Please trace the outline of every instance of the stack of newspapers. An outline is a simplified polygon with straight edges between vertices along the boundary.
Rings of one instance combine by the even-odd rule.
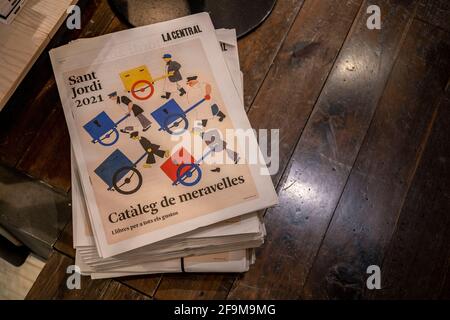
[[[243,106],[243,78],[239,64],[236,34],[234,30],[224,29],[215,30],[207,12],[174,20],[88,39],[80,39],[50,51],[50,55],[72,143],[72,195],[74,246],[76,250],[76,263],[84,274],[96,278],[104,278],[168,272],[246,272],[255,261],[254,249],[264,244],[265,228],[262,219],[256,212],[277,203],[277,197],[268,170]]]

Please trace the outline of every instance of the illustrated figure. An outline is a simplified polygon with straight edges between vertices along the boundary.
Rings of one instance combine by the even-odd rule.
[[[226,142],[222,140],[220,132],[216,129],[212,129],[205,132],[201,133],[202,138],[206,144],[212,151],[216,152],[220,152],[225,151],[227,155],[235,164],[238,163],[240,158],[237,152],[227,148],[227,144]]]
[[[151,122],[144,114],[144,110],[138,105],[133,103],[131,99],[124,95],[123,96],[119,96],[118,97],[117,92],[113,92],[107,96],[113,101],[120,105],[120,103],[124,104],[126,105],[128,109],[128,113],[133,113],[133,114],[139,121],[142,126],[143,130],[144,131],[148,130],[151,126]]]
[[[200,82],[197,76],[187,77],[187,84],[189,87],[187,95],[189,103],[194,103],[198,101],[203,98],[207,101],[208,107],[204,106],[200,107],[196,109],[197,115],[197,120],[201,120],[201,126],[206,127],[208,120],[217,117],[220,122],[226,117],[224,113],[220,110],[218,106],[215,102],[211,95],[212,87],[209,83],[205,82]]]
[[[174,61],[171,54],[164,54],[163,59],[166,63],[166,70],[167,78],[164,85],[165,95],[162,95],[161,98],[168,99],[170,98],[172,92],[179,91],[179,96],[182,96],[186,94],[185,90],[179,83],[183,78],[180,72],[181,66],[178,62]]]
[[[144,150],[147,154],[147,156],[146,163],[142,166],[145,168],[150,168],[152,164],[154,164],[156,161],[155,155],[161,158],[165,158],[169,157],[169,151],[167,150],[160,150],[161,146],[153,143],[145,137],[139,136],[139,133],[136,131],[130,133],[130,138],[139,141],[139,142]]]

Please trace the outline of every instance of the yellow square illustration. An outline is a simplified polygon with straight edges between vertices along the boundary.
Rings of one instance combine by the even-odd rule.
[[[130,92],[132,89],[134,84],[139,81],[144,80],[151,82],[153,82],[151,75],[147,67],[148,66],[143,65],[138,67],[137,67],[120,73],[120,77],[124,86],[126,91]],[[134,88],[134,90],[137,90],[141,88],[139,88]],[[144,85],[143,83],[142,86]]]

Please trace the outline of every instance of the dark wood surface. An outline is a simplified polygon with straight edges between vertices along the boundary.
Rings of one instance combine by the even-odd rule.
[[[405,198],[392,239],[386,247],[381,267],[386,289],[369,293],[369,297],[386,299],[395,298],[419,299],[426,297],[437,299],[442,298],[449,299],[450,243],[450,219],[449,210],[450,194],[448,190],[448,184],[450,180],[450,169],[448,161],[450,150],[448,144],[450,136],[448,129],[450,125],[450,94],[447,92],[447,97],[442,99],[438,107],[434,109],[435,120],[428,141],[410,186],[409,192]]]
[[[244,76],[246,108],[253,128],[280,128],[280,168],[272,178],[280,198],[280,205],[264,212],[268,234],[266,244],[257,250],[257,262],[246,274],[194,274],[156,275],[92,281],[84,277],[81,291],[66,290],[66,267],[73,262],[72,227],[69,222],[55,246],[55,250],[28,296],[29,299],[116,299],[247,299],[260,298],[315,299],[448,298],[450,294],[450,168],[449,86],[450,66],[449,8],[447,0],[376,1],[354,0],[279,0],[268,20],[257,30],[239,41],[240,58]],[[60,192],[70,194],[70,172],[69,139],[47,53],[40,58],[0,115],[0,161],[47,183]],[[83,30],[74,33],[62,28],[48,48],[55,47],[77,37],[91,37],[127,28],[114,14],[105,1],[80,1],[84,9]],[[380,265],[382,272],[382,290],[370,291],[365,288],[367,266]],[[371,4],[379,5],[382,12],[382,30],[368,30],[366,8]]]
[[[338,203],[320,249],[317,254],[304,292],[310,297],[337,298],[347,295],[358,297],[364,292],[366,267],[371,264],[381,265],[385,248],[391,238],[417,166],[422,156],[422,152],[436,117],[436,108],[447,82],[450,67],[448,59],[450,46],[446,35],[419,21],[414,21],[406,38],[364,141]],[[344,282],[340,281],[347,273],[351,273],[354,282]]]
[[[45,266],[40,275],[29,292],[27,297],[30,299],[84,299],[88,300],[92,299],[115,300],[115,299],[122,300],[132,299],[147,300],[151,298],[135,290],[116,281],[108,279],[106,280],[92,280],[88,277],[81,277],[80,289],[69,289],[66,283],[69,275],[72,274],[66,272],[69,266],[74,265],[74,260],[56,251],[51,256]],[[42,275],[51,275],[46,277]]]

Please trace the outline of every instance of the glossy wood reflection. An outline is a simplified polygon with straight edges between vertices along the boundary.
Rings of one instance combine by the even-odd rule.
[[[450,71],[449,50],[446,34],[416,20],[411,27],[369,130],[335,212],[333,218],[313,267],[305,290],[308,297],[334,298],[353,297],[361,297],[365,287],[366,268],[370,265],[381,265],[385,248],[389,242],[418,163],[436,117],[437,104],[445,88]],[[351,273],[351,279],[346,278]]]

